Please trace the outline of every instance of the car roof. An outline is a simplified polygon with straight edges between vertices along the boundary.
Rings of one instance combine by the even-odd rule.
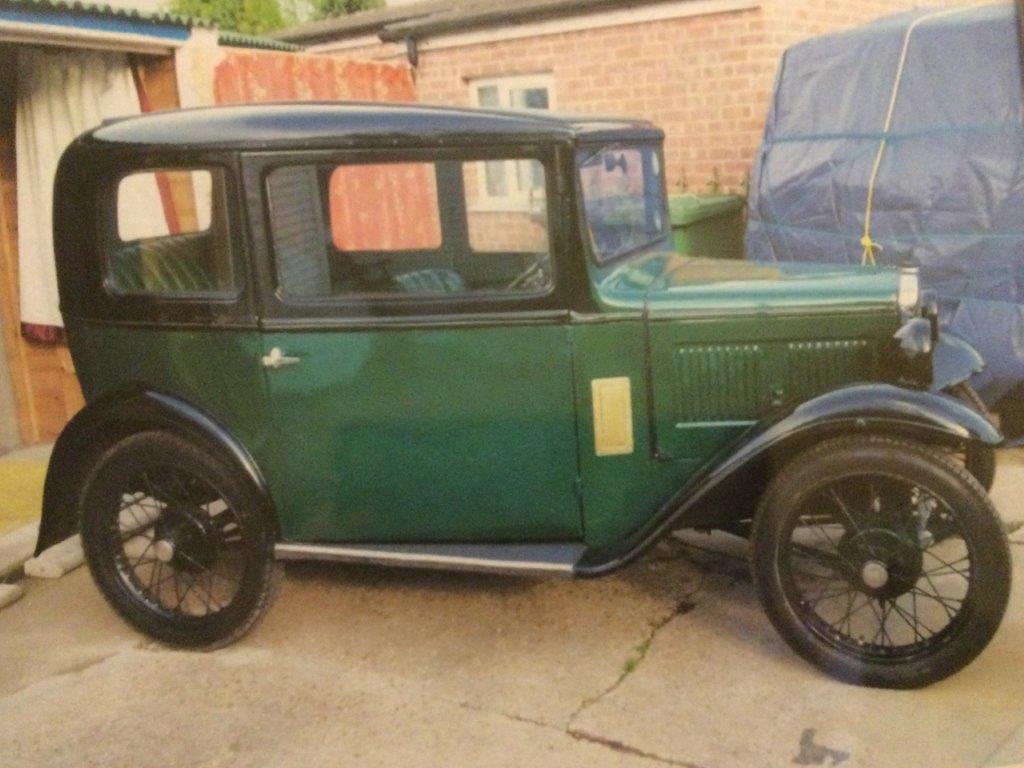
[[[225,106],[158,112],[107,121],[83,137],[84,142],[111,145],[140,145],[164,148],[229,148],[234,149],[295,148],[363,143],[444,145],[455,139],[480,143],[497,140],[558,141],[659,140],[665,134],[648,121],[590,115],[573,115],[542,111],[496,110],[371,102],[279,102],[254,105]]]

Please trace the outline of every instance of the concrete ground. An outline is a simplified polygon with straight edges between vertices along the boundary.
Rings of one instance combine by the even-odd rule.
[[[701,767],[816,765],[987,768],[1024,763],[1024,531],[1014,533],[1015,586],[1008,618],[989,649],[965,672],[920,692],[866,690],[834,682],[796,657],[775,634],[757,604],[746,571],[742,542],[694,535],[662,547],[641,563],[607,579],[583,582],[537,581],[308,564],[290,567],[282,594],[263,624],[234,647],[208,654],[176,652],[150,642],[128,629],[105,604],[83,568],[56,582],[28,582],[25,598],[0,613],[0,766],[276,766],[680,766]],[[1007,521],[1023,520],[1024,464],[1004,461],[994,495]]]

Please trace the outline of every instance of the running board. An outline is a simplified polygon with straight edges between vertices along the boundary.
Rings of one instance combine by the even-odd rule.
[[[575,543],[559,544],[409,544],[405,545],[371,544],[329,544],[288,542],[275,544],[275,557],[279,560],[311,560],[361,563],[401,567],[494,573],[514,575],[572,577],[575,565],[585,550],[585,545]]]

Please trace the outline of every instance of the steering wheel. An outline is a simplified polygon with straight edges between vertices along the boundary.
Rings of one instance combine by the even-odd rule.
[[[533,257],[530,264],[521,272],[506,286],[506,290],[510,291],[515,290],[527,284],[529,280],[537,276],[543,276],[545,271],[545,265],[550,259],[549,255],[545,254],[543,255],[537,255]]]

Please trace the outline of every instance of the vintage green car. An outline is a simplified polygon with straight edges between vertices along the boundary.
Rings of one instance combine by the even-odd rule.
[[[135,627],[168,644],[208,648],[231,642],[252,627],[272,599],[284,559],[311,559],[541,576],[599,577],[628,564],[676,529],[720,529],[751,537],[756,588],[774,625],[798,653],[844,680],[879,686],[918,687],[955,672],[980,653],[998,628],[1008,600],[1011,568],[1005,532],[987,494],[1001,437],[964,382],[984,364],[970,346],[939,333],[934,307],[920,297],[916,270],[713,261],[671,253],[662,131],[643,121],[403,105],[306,103],[167,112],[109,122],[74,141],[61,160],[56,184],[54,233],[62,309],[73,358],[89,405],[62,432],[46,480],[40,551],[80,530],[89,566],[108,602]]]

